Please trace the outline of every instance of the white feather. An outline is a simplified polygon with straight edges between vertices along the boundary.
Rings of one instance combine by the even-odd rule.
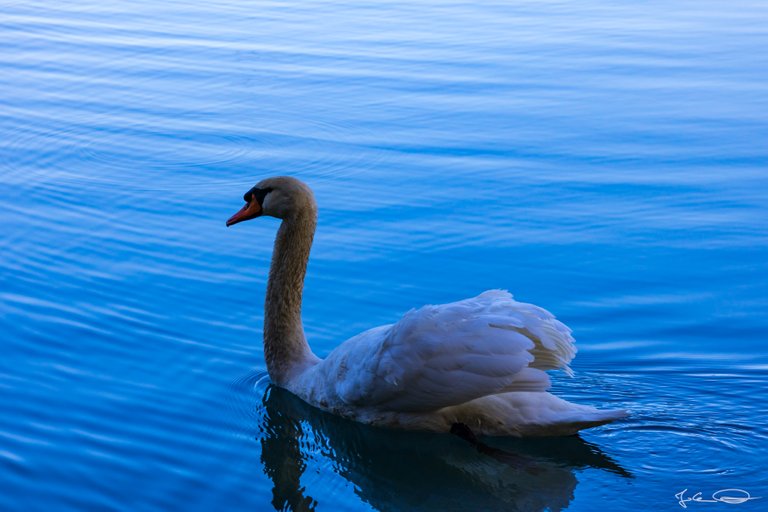
[[[569,364],[577,351],[570,330],[544,309],[515,301],[507,291],[491,290],[476,297],[444,305],[430,305],[408,312],[396,324],[378,327],[357,335],[338,347],[324,360],[308,368],[294,379],[289,389],[313,405],[367,423],[408,428],[447,431],[452,423],[462,422],[482,433],[490,435],[534,435],[567,434],[625,416],[624,410],[600,411],[591,407],[572,404],[547,393],[551,383],[545,370],[561,369],[572,376]]]

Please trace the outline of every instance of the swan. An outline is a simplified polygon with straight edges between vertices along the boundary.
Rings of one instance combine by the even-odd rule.
[[[439,432],[471,431],[472,435],[501,436],[544,436],[571,435],[582,429],[601,425],[626,416],[625,410],[599,410],[591,406],[572,404],[547,392],[551,382],[546,370],[561,369],[572,376],[569,364],[577,351],[569,329],[543,308],[515,301],[507,291],[491,290],[472,298],[441,305],[428,305],[407,312],[398,322],[366,330],[341,344],[324,359],[317,358],[307,343],[301,317],[303,285],[317,221],[317,206],[311,189],[299,179],[284,176],[264,179],[244,194],[245,205],[226,222],[227,227],[265,214],[282,220],[276,236],[266,292],[263,345],[267,370],[274,385],[284,388],[314,407],[358,422],[382,427]]]

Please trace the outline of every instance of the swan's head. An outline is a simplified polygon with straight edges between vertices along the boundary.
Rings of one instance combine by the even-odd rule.
[[[308,186],[299,180],[291,177],[273,177],[262,180],[244,194],[245,205],[225,223],[229,226],[264,215],[275,217],[281,219],[291,217],[303,212],[315,213],[316,205],[312,191]]]

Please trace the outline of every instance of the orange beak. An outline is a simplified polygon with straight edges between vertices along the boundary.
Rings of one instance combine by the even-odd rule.
[[[231,217],[226,222],[226,226],[228,227],[240,222],[258,217],[262,214],[262,208],[258,201],[254,198]]]

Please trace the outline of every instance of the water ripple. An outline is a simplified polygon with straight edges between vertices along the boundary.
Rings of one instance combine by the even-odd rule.
[[[0,453],[2,510],[196,510],[290,508],[297,510],[520,510],[671,509],[675,491],[739,487],[766,497],[763,452],[768,430],[761,394],[768,380],[765,344],[768,269],[765,174],[766,92],[767,3],[752,1],[732,5],[688,2],[647,3],[479,2],[288,3],[284,2],[49,2],[4,2],[0,40],[0,287]],[[311,183],[321,211],[305,289],[304,325],[314,351],[322,355],[362,329],[393,321],[413,306],[447,302],[501,286],[552,311],[574,330],[580,347],[573,380],[553,374],[554,392],[574,402],[627,409],[631,418],[564,440],[489,440],[508,457],[485,457],[455,437],[381,431],[322,414],[268,384],[261,345],[263,298],[276,223],[268,218],[228,231],[223,223],[256,180],[275,174],[293,174]]]

